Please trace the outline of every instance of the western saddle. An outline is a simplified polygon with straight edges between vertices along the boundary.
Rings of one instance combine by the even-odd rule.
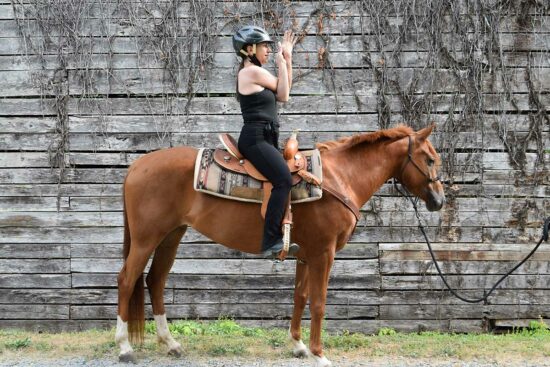
[[[239,173],[248,175],[262,183],[263,195],[261,210],[261,214],[265,219],[265,215],[272,188],[272,184],[239,152],[235,139],[227,133],[223,133],[218,135],[221,142],[226,150],[220,149],[216,149],[214,153],[214,159],[219,165],[228,170]],[[287,141],[283,152],[283,156],[291,173],[293,185],[297,184],[303,180],[317,186],[321,185],[320,179],[307,171],[307,162],[303,155],[299,153],[298,149],[297,132],[294,132]],[[280,260],[284,259],[288,250],[289,233],[292,222],[292,216],[289,196],[288,204],[282,224],[285,240],[285,250],[283,250],[279,258]]]

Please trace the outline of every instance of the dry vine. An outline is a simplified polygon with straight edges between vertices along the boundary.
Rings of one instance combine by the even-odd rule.
[[[197,96],[208,98],[217,45],[241,25],[250,23],[261,25],[277,37],[290,27],[303,38],[315,34],[319,49],[305,51],[317,53],[316,65],[296,72],[296,81],[321,70],[324,86],[337,97],[343,82],[336,79],[339,55],[333,48],[333,35],[360,34],[363,50],[357,50],[362,65],[348,68],[363,72],[362,79],[373,81],[376,90],[377,106],[378,124],[383,129],[401,120],[418,129],[436,120],[439,124],[437,144],[443,156],[445,176],[449,185],[448,197],[454,210],[461,183],[468,183],[471,191],[463,194],[483,197],[487,172],[481,160],[496,135],[509,155],[511,167],[518,172],[516,186],[548,184],[549,176],[543,133],[550,124],[541,95],[548,92],[537,82],[544,71],[544,58],[549,56],[548,49],[521,54],[526,58],[525,65],[515,62],[503,34],[503,27],[511,27],[515,31],[505,37],[514,37],[512,50],[522,48],[550,13],[549,2],[537,0],[432,0],[420,2],[413,0],[365,0],[338,2],[325,0],[312,3],[309,14],[297,16],[295,3],[285,0],[251,2],[204,0],[155,0],[144,2],[122,0],[117,3],[85,0],[11,0],[27,55],[39,58],[42,69],[34,76],[44,95],[54,97],[57,117],[56,135],[50,147],[51,166],[59,169],[59,185],[63,182],[68,166],[70,124],[68,108],[73,92],[69,88],[76,85],[80,101],[100,105],[99,100],[118,97],[111,93],[111,85],[126,85],[113,68],[113,44],[118,38],[127,40],[126,33],[135,41],[138,72],[144,76],[160,64],[163,90],[136,95],[128,86],[126,96],[147,100],[162,99],[163,110],[157,125],[157,136],[160,146],[173,145],[174,121],[182,117],[184,131],[192,130],[190,117],[193,98]],[[360,29],[335,29],[334,24],[341,24],[346,15],[338,14],[337,7],[350,8],[349,25],[359,24]],[[106,43],[105,64],[97,66],[96,48]],[[528,109],[522,101],[526,96],[514,90],[517,80],[526,84]],[[442,224],[449,227],[458,220],[450,209]],[[362,111],[360,95],[354,85],[364,80],[351,80],[359,111]],[[95,81],[106,79],[108,83],[107,91]],[[149,114],[158,117],[158,111],[151,104]],[[498,106],[511,106],[506,113],[498,111]],[[112,32],[113,23],[126,31]],[[95,19],[97,27],[90,29],[90,19]],[[536,154],[534,168],[528,161]],[[296,51],[304,51],[299,44]]]

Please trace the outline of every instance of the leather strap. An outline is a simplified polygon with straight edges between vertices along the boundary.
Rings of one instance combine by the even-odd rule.
[[[323,190],[327,191],[335,197],[340,201],[349,209],[350,209],[356,218],[356,223],[358,222],[361,216],[359,208],[352,202],[350,198],[344,195],[332,188],[328,186],[323,182],[321,186]]]

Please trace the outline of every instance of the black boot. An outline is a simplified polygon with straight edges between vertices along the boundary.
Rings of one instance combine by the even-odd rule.
[[[283,240],[282,239],[278,241],[272,246],[266,250],[262,252],[262,256],[265,258],[277,258],[277,257],[282,250],[283,250],[284,244]],[[290,243],[289,245],[288,256],[292,256],[296,254],[300,249],[299,245],[298,245],[294,243]]]

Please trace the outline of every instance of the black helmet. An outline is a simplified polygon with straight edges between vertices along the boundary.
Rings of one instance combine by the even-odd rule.
[[[254,45],[259,43],[266,42],[272,43],[274,42],[269,35],[265,30],[259,27],[255,26],[245,26],[237,31],[233,36],[233,46],[236,54],[240,56],[247,55],[245,51],[241,52],[244,46],[249,44]]]

